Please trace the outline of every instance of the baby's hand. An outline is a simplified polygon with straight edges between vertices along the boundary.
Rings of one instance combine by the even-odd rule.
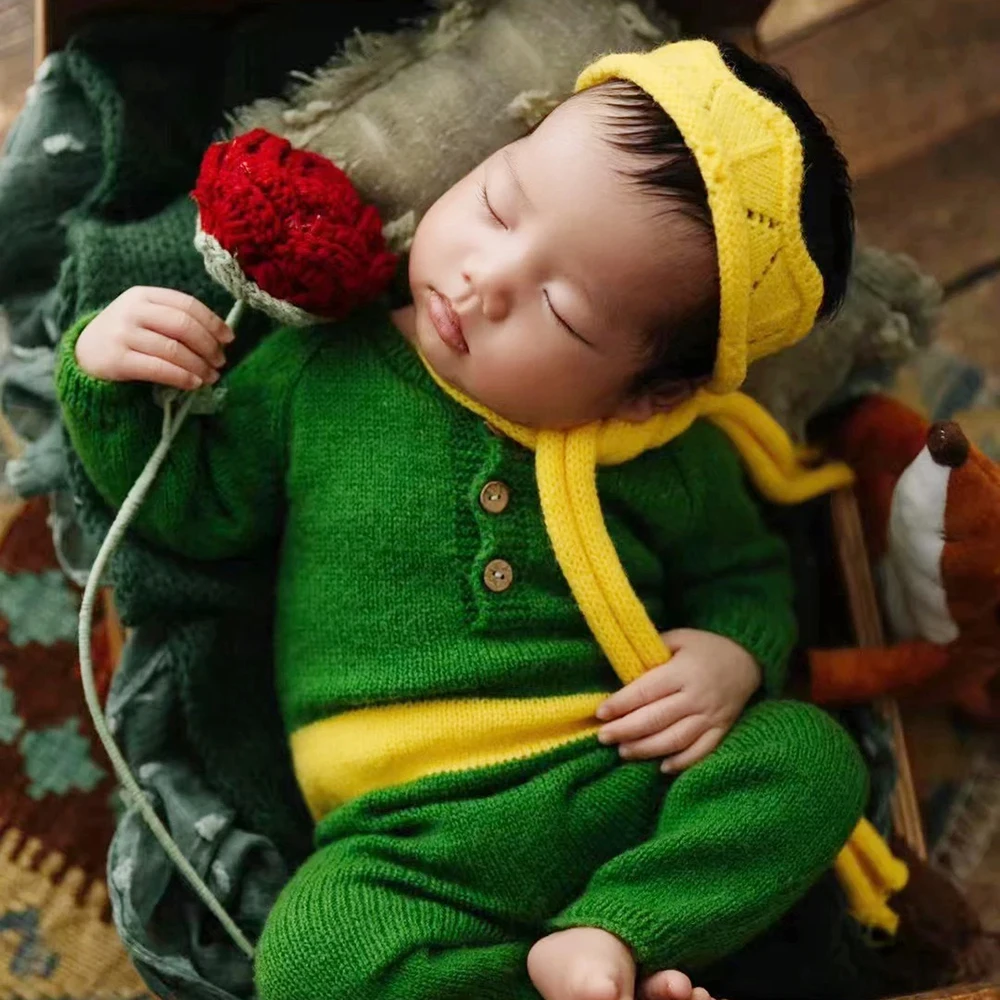
[[[233,342],[234,334],[223,320],[192,296],[174,290],[148,287],[133,287],[121,295],[97,316],[80,335],[75,350],[77,363],[83,371],[96,378],[111,381],[145,381],[189,391],[216,382],[225,359],[222,345]]]
[[[682,628],[662,635],[673,655],[667,663],[654,668],[607,699],[597,711],[598,720],[607,721],[598,734],[602,743],[618,744],[621,757],[628,759],[649,759],[664,757],[661,770],[674,773],[695,764],[717,747],[762,681],[760,668],[750,653],[733,641],[717,634]]]

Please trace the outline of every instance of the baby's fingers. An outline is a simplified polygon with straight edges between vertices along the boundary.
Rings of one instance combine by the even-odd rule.
[[[680,690],[680,685],[675,677],[674,660],[650,670],[634,681],[614,693],[599,706],[596,715],[599,720],[608,721],[618,718],[643,706],[670,695]]]
[[[204,380],[192,371],[159,357],[130,350],[121,361],[121,380],[147,382],[184,390],[193,390],[199,388],[204,384]]]
[[[622,759],[641,760],[660,758],[679,753],[695,745],[705,732],[709,725],[708,719],[700,715],[689,715],[668,728],[641,739],[622,743],[618,749]]]
[[[689,746],[682,751],[664,760],[661,766],[661,770],[666,773],[676,773],[684,770],[694,765],[707,756],[718,747],[724,735],[724,730],[714,726],[705,732]]]
[[[182,342],[151,330],[138,329],[129,332],[126,339],[126,346],[136,353],[161,360],[175,367],[184,369],[204,382],[212,383],[218,379],[218,373],[214,365],[210,363]]]
[[[164,307],[181,316],[186,316],[203,327],[213,338],[222,343],[230,343],[234,338],[233,332],[222,319],[200,301],[189,294],[166,288],[149,288],[144,290],[149,303]]]
[[[666,730],[690,712],[682,692],[657,700],[632,711],[618,719],[603,726],[599,733],[599,738],[602,743],[609,744],[636,740]]]
[[[211,330],[196,317],[177,309],[153,303],[144,303],[141,309],[137,311],[136,329],[133,333],[144,330],[160,335],[183,345],[211,366],[220,367],[225,363],[225,356],[222,347]],[[143,350],[137,344],[136,349]]]

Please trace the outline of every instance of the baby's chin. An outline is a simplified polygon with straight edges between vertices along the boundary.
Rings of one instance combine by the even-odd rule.
[[[473,350],[467,355],[462,356],[454,366],[446,365],[444,370],[435,368],[438,375],[495,416],[514,424],[537,430],[567,430],[601,419],[601,414],[587,414],[576,412],[577,406],[560,407],[546,388],[532,387],[523,380],[512,382],[497,380],[492,372],[484,372]]]
[[[569,430],[600,418],[596,417],[569,415],[550,405],[539,405],[539,400],[544,398],[541,393],[530,393],[526,396],[521,387],[484,386],[458,377],[448,380],[470,398],[499,418],[517,425],[535,430]]]

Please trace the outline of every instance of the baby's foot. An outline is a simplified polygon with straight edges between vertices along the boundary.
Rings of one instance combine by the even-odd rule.
[[[614,935],[596,928],[580,927],[554,933],[537,942],[530,951],[527,962],[530,978],[545,1000],[634,1000],[635,964],[628,947]]]
[[[668,970],[659,972],[649,977],[642,982],[639,992],[639,1000],[712,1000],[708,992],[702,988],[693,988],[690,979],[684,974],[675,970]]]

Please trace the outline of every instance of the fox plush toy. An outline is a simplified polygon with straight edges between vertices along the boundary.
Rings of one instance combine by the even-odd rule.
[[[980,721],[1000,721],[1000,466],[971,445],[957,423],[928,423],[905,405],[877,394],[859,403],[838,427],[831,449],[857,472],[856,489],[869,553],[874,566],[891,645],[884,648],[810,651],[812,698],[822,705],[856,702],[891,694],[924,701],[949,702]]]

